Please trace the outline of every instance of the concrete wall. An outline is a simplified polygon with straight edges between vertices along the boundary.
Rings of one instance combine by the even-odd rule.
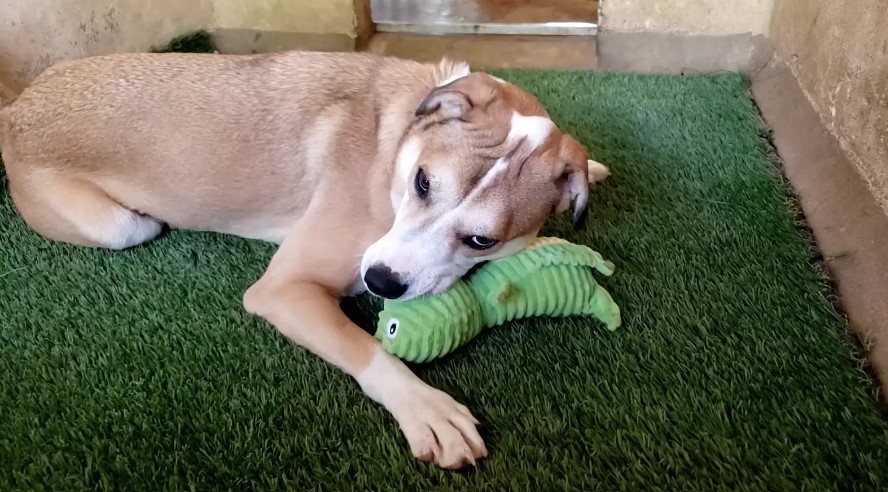
[[[776,51],[790,67],[827,128],[834,134],[883,208],[888,214],[888,6],[884,0],[776,0],[770,33]]]
[[[115,52],[144,51],[153,44],[164,42],[183,32],[211,25],[213,21],[212,0],[122,0],[114,2],[99,0],[0,0],[0,81],[14,91],[19,91],[48,66],[62,60]]]
[[[704,35],[754,34],[767,33],[774,0],[602,0],[600,25],[603,30],[622,32],[661,32]]]
[[[671,73],[700,73],[729,70],[738,70],[752,74],[758,71],[772,56],[771,46],[766,38],[774,0],[601,0],[598,56],[600,66],[605,69],[620,71],[649,71]]]
[[[319,1],[307,0],[215,0],[215,27],[222,28],[249,29],[311,33],[353,35],[355,31],[355,18],[353,10],[353,0],[323,0]]]
[[[214,0],[214,23],[215,41],[220,51],[230,53],[264,52],[298,48],[322,51],[351,51],[361,46],[367,39],[372,31],[369,8],[370,0]]]
[[[151,45],[164,43],[176,35],[201,28],[215,30],[220,50],[228,52],[270,51],[284,49],[353,50],[366,40],[372,30],[368,0],[115,0],[0,0],[0,85],[6,85],[12,92],[18,92],[48,66],[62,60],[118,52],[146,51]]]

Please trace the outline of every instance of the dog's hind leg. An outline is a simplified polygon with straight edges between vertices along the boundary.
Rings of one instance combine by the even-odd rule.
[[[23,176],[10,176],[10,191],[16,207],[28,225],[37,232],[47,238],[82,246],[116,249],[123,249],[138,245],[155,237],[161,232],[163,225],[160,221],[124,207],[91,182],[80,178],[64,176],[52,171],[36,171]]]

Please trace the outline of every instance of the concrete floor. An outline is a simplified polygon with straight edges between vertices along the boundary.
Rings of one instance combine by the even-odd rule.
[[[498,68],[505,67],[594,70],[599,69],[645,72],[702,72],[714,70],[739,70],[752,74],[752,93],[764,118],[774,130],[774,141],[788,178],[798,193],[805,216],[838,289],[841,302],[851,327],[867,350],[872,368],[882,382],[883,395],[888,393],[888,220],[840,148],[835,138],[824,128],[818,115],[803,94],[796,80],[785,65],[773,57],[770,49],[758,38],[734,39],[681,38],[671,39],[642,35],[608,39],[603,32],[601,39],[590,37],[440,36],[422,36],[395,34],[379,34],[371,41],[368,49],[376,53],[430,61],[445,57],[464,60],[476,67]],[[647,52],[657,56],[638,56]]]

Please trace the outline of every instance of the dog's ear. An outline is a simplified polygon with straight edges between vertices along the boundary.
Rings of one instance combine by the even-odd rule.
[[[580,229],[583,225],[586,217],[589,194],[588,167],[586,151],[571,135],[563,134],[560,141],[559,164],[556,168],[556,181],[563,193],[557,210],[559,213],[571,208],[572,222],[575,229]]]
[[[457,79],[445,85],[433,89],[415,110],[415,117],[432,117],[440,121],[455,119],[466,121],[473,110],[485,108],[493,99],[495,95],[495,88],[491,83],[493,79],[488,75],[481,73],[475,73]]]

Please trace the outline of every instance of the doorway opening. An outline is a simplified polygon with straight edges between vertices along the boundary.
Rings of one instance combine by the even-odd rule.
[[[594,35],[597,31],[599,12],[599,0],[376,0],[371,0],[371,16],[378,32],[397,32],[421,34],[493,34],[516,35]]]

